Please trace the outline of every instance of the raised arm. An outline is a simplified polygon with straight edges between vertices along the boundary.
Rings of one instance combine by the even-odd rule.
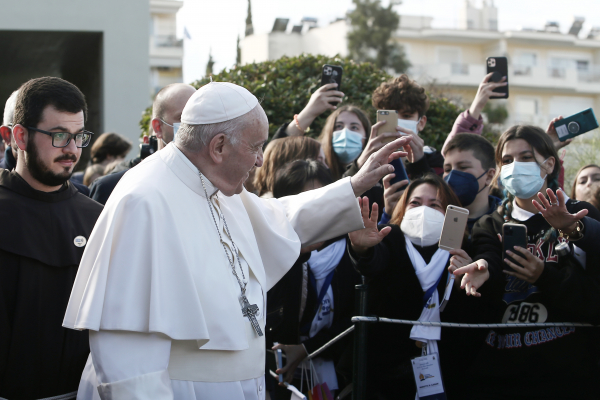
[[[305,108],[298,114],[297,121],[293,120],[290,122],[285,130],[286,136],[303,136],[306,130],[319,115],[328,110],[334,110],[338,107],[330,103],[335,103],[339,105],[342,101],[344,93],[333,89],[337,88],[337,83],[331,83],[322,86],[314,92]]]

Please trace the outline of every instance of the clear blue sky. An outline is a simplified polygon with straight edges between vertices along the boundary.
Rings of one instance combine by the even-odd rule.
[[[204,75],[210,49],[216,62],[214,69],[218,71],[235,63],[237,34],[243,37],[247,10],[247,0],[185,0],[184,5],[178,14],[178,30],[181,37],[185,25],[192,38],[185,41],[184,80],[190,82]],[[514,30],[523,27],[541,29],[547,21],[556,21],[560,23],[561,31],[567,32],[571,24],[573,16],[582,16],[586,18],[583,31],[586,35],[592,26],[600,26],[599,0],[494,0],[495,5],[498,9],[499,30]],[[290,18],[290,24],[297,23],[305,16],[318,18],[320,26],[325,25],[346,13],[352,6],[352,0],[305,0],[299,1],[277,0],[252,0],[253,25],[256,33],[270,32],[276,17]],[[395,7],[399,14],[432,16],[434,28],[457,28],[459,11],[464,6],[464,0],[404,0],[402,5]],[[473,0],[478,6],[484,0]],[[383,0],[384,5],[389,0]]]

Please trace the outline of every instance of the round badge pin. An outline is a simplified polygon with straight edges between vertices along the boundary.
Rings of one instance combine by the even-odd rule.
[[[81,236],[77,236],[74,240],[74,245],[77,247],[82,247],[86,245],[87,241],[85,237]]]

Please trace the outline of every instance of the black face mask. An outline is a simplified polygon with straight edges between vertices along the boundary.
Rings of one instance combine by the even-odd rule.
[[[64,172],[57,174],[51,171],[40,159],[37,147],[33,143],[33,137],[30,137],[27,144],[26,150],[27,154],[25,158],[25,164],[31,176],[39,182],[47,186],[58,186],[63,184],[72,176],[72,171],[70,172],[68,168],[64,168]],[[64,154],[54,160],[55,161],[68,160],[77,161],[77,157],[71,153]]]

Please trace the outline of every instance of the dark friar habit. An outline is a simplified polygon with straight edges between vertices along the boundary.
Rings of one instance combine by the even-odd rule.
[[[87,240],[102,209],[100,204],[79,193],[71,183],[67,182],[59,191],[48,193],[35,190],[15,172],[0,169],[0,219],[2,226],[0,233],[0,396],[11,400],[47,398],[76,391],[89,353],[88,332],[63,328],[62,323],[72,287],[85,246],[80,236]]]

